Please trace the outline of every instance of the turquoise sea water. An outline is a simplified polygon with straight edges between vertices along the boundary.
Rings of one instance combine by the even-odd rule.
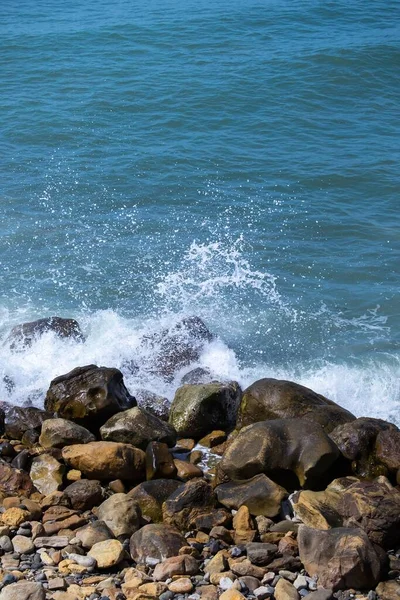
[[[4,0],[0,7],[0,153],[0,335],[5,338],[13,324],[55,314],[78,318],[88,338],[85,344],[61,341],[48,334],[23,353],[11,353],[7,345],[0,347],[0,397],[20,404],[33,395],[39,405],[51,378],[76,366],[93,362],[122,368],[132,357],[143,367],[139,374],[124,372],[129,388],[146,387],[171,397],[180,377],[169,384],[148,374],[140,337],[188,314],[200,315],[220,339],[207,347],[198,364],[212,367],[217,375],[237,378],[243,386],[262,376],[287,377],[308,385],[357,413],[399,420],[400,320],[398,275],[400,260],[399,208],[400,118],[400,26],[398,2],[376,0],[323,2],[231,1],[97,1]],[[6,374],[17,384],[10,393],[2,380]]]

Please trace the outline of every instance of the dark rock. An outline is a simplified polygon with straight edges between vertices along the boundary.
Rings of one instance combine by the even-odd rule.
[[[162,478],[141,483],[128,492],[128,496],[132,498],[139,506],[143,515],[149,518],[155,523],[162,522],[162,506],[169,496],[179,488],[182,484],[181,482],[171,479]]]
[[[256,423],[242,429],[234,440],[227,448],[217,468],[217,482],[249,479],[261,473],[265,474],[275,481],[288,485],[293,485],[287,476],[291,472],[297,477],[301,486],[312,487],[321,487],[324,477],[333,474],[332,467],[339,456],[339,450],[318,424],[307,421],[307,428],[301,419],[276,419]]]
[[[330,434],[331,439],[334,441],[345,458],[352,461],[352,471],[356,474],[364,478],[368,478],[372,479],[378,476],[387,474],[387,469],[375,454],[375,442],[380,432],[391,431],[398,431],[396,426],[383,420],[370,418],[360,418],[353,421],[336,427]]]
[[[164,421],[168,421],[170,403],[168,399],[164,397],[158,395],[150,391],[142,389],[138,389],[140,390],[136,390],[135,395],[136,400],[139,407],[149,412]]]
[[[198,367],[193,369],[184,375],[181,379],[181,385],[192,384],[202,384],[209,383],[213,380],[213,376],[210,370],[206,368]]]
[[[137,483],[145,479],[145,454],[142,450],[135,448],[131,445],[114,442],[106,442],[92,442],[85,444],[74,445],[63,448],[62,453],[63,458],[66,463],[73,468],[79,470],[89,479],[97,479],[101,481],[110,481],[116,478]]]
[[[129,443],[138,448],[145,450],[149,442],[156,441],[164,443],[171,447],[175,445],[177,437],[176,431],[170,424],[163,421],[149,412],[138,407],[121,412],[111,417],[100,429],[102,439],[110,441]]]
[[[167,445],[160,442],[150,442],[146,449],[146,476],[147,480],[163,478],[168,479],[174,479],[177,474],[177,469],[174,462],[172,454],[170,453]]]
[[[200,513],[192,519],[192,525],[194,529],[205,532],[209,533],[213,528],[222,526],[225,527],[230,527],[232,523],[232,514],[228,511],[224,509],[218,509],[213,508]]]
[[[76,341],[84,341],[84,337],[77,321],[73,319],[66,319],[59,317],[50,317],[16,326],[12,329],[6,341],[12,350],[22,349],[31,345],[33,341],[45,333],[51,331],[61,338],[70,338]]]
[[[51,418],[52,414],[35,407],[27,407],[13,406],[3,402],[0,405],[5,414],[5,435],[10,439],[16,439],[21,440],[25,432],[33,430],[39,433],[43,422],[47,419]]]
[[[268,565],[273,559],[278,551],[278,547],[274,544],[253,542],[246,545],[247,558],[252,562],[250,563],[260,566]]]
[[[24,449],[16,455],[14,459],[12,460],[11,465],[13,468],[21,470],[29,471],[30,465],[31,457],[30,453],[28,449]]]
[[[3,496],[24,496],[29,497],[35,490],[34,486],[28,474],[23,471],[14,468],[2,460],[0,460],[0,491]]]
[[[99,481],[95,480],[91,480],[81,479],[70,484],[64,489],[64,493],[69,499],[73,509],[82,511],[91,510],[94,506],[98,506],[104,499],[104,491]]]
[[[379,432],[376,438],[375,447],[375,453],[376,459],[386,467],[390,472],[397,472],[400,467],[400,430],[389,428]]]
[[[186,531],[191,529],[195,520],[200,514],[204,514],[205,509],[212,509],[215,505],[215,498],[211,487],[204,479],[196,478],[182,485],[167,499],[163,505],[163,514],[164,522],[177,527],[178,529]]]
[[[239,385],[235,382],[225,384],[216,382],[210,384],[184,385],[178,389],[171,405],[169,420],[176,430],[179,436],[188,437],[199,439],[216,429],[222,429],[227,430],[232,429],[235,423],[237,410],[241,399],[241,391]]]
[[[78,422],[93,431],[109,418],[118,412],[131,408],[136,405],[136,401],[129,393],[124,384],[122,374],[118,369],[89,365],[84,367],[79,367],[66,374],[56,378],[51,383],[45,401],[45,408],[59,417]]]
[[[130,552],[132,559],[138,563],[146,563],[153,564],[157,561],[163,561],[167,558],[178,555],[180,548],[186,545],[186,540],[177,529],[171,526],[163,524],[148,524],[132,535],[130,539]]]
[[[269,517],[274,517],[279,514],[282,500],[287,496],[286,490],[272,481],[265,474],[260,474],[248,480],[228,482],[220,485],[215,488],[215,492],[220,503],[230,509],[237,509],[243,505],[247,506],[251,514],[255,516],[262,515]]]
[[[5,441],[5,442],[0,443],[0,457],[3,458],[14,458],[16,454],[14,448],[9,442]]]
[[[41,434],[39,440],[40,445],[45,448],[63,448],[64,446],[76,444],[83,444],[96,440],[95,436],[85,428],[71,421],[61,418],[55,418],[53,419],[49,419],[43,422],[41,430]]]
[[[238,414],[237,428],[240,429],[246,426],[257,422],[271,419],[294,418],[305,417],[313,422],[317,423],[328,432],[338,425],[355,419],[354,415],[323,396],[310,389],[293,382],[266,378],[255,382],[244,391]]]
[[[381,569],[381,562],[372,544],[365,533],[357,528],[336,528],[325,531],[313,529],[302,525],[299,529],[298,539],[300,558],[306,570],[312,577],[317,576],[319,585],[336,590],[354,588],[358,590],[374,588],[380,579]]]

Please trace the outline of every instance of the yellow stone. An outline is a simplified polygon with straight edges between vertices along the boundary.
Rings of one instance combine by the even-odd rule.
[[[228,590],[227,590],[220,595],[220,600],[242,600],[246,597],[238,591],[232,588]]]
[[[8,509],[2,514],[1,519],[4,524],[13,527],[17,527],[27,520],[30,516],[30,512],[17,507],[13,507]]]

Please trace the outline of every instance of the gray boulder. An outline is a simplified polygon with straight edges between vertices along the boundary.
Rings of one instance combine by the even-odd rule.
[[[175,429],[170,424],[163,421],[149,412],[139,407],[134,408],[118,413],[109,419],[100,429],[101,436],[103,440],[119,442],[125,443],[129,443],[138,448],[145,450],[149,442],[154,441],[165,443],[169,446],[174,446],[176,442],[177,436]]]

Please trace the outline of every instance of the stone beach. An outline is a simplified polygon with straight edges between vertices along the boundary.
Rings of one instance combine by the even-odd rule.
[[[213,380],[211,373],[197,369],[186,374],[169,408],[158,402],[151,390],[142,390],[136,399],[125,386],[122,373],[111,366],[79,365],[69,373],[61,373],[50,383],[43,409],[1,403],[0,476],[0,600],[242,600],[299,600],[306,597],[310,600],[394,600],[400,597],[400,430],[390,422],[366,417],[358,418],[327,398],[296,383],[269,378],[261,379],[242,391],[237,382]],[[182,322],[181,329],[192,331],[195,342],[181,342],[178,330],[163,342],[164,354],[157,357],[157,367],[167,378],[197,357],[203,341],[212,337],[205,324],[195,316]],[[78,322],[56,318],[17,327],[7,342],[12,345],[51,329],[63,337],[82,337]]]

